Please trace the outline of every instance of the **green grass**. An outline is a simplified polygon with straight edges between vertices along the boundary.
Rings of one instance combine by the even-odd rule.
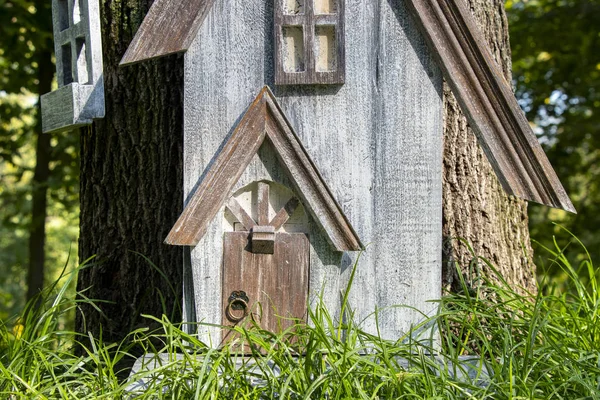
[[[234,328],[253,350],[253,358],[239,357],[232,348],[212,349],[187,332],[181,324],[146,316],[162,326],[158,331],[135,330],[122,344],[105,344],[100,337],[84,337],[60,329],[59,321],[62,315],[77,307],[79,301],[65,296],[65,289],[75,275],[70,275],[44,293],[37,308],[33,307],[18,318],[0,325],[0,399],[218,399],[486,399],[600,399],[600,328],[597,284],[599,275],[588,257],[579,266],[572,266],[563,252],[548,249],[550,262],[560,266],[569,277],[570,291],[561,292],[545,281],[539,295],[523,294],[501,280],[499,284],[489,283],[442,298],[438,315],[423,323],[435,324],[441,336],[441,350],[428,347],[429,341],[412,340],[419,328],[394,343],[361,331],[352,321],[351,310],[346,309],[347,323],[340,323],[321,305],[312,306],[309,325],[299,324],[277,335],[250,324]],[[164,360],[150,371],[144,369],[128,379],[122,380],[121,361],[132,358],[132,349],[141,347],[147,354],[164,353]],[[470,379],[458,370],[466,366],[463,356],[474,356],[472,372],[488,371]],[[142,378],[147,383],[143,391],[126,391]],[[76,341],[84,348],[83,356],[75,356],[72,349]]]

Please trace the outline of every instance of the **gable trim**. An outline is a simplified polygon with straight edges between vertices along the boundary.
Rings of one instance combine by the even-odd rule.
[[[574,207],[531,128],[510,87],[483,40],[483,34],[478,28],[474,19],[462,0],[408,0],[407,5],[420,27],[447,80],[505,191],[521,198],[575,213]]]
[[[363,249],[363,245],[295,133],[268,87],[264,87],[250,106],[233,132],[208,169],[204,178],[164,242],[173,245],[196,246],[206,232],[208,226],[230,196],[235,185],[264,141],[268,140],[273,146],[278,159],[295,187],[296,194],[301,200],[313,218],[322,229],[333,247],[339,251],[357,251]]]

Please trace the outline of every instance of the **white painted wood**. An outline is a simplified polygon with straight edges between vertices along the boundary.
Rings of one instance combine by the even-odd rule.
[[[42,127],[44,132],[49,132],[75,128],[84,125],[91,124],[94,119],[103,118],[105,113],[103,78],[102,49],[100,25],[99,0],[52,0],[53,18],[53,27],[58,85],[60,89],[42,96]]]
[[[379,329],[384,338],[397,339],[422,317],[415,310],[395,305],[405,305],[429,313],[436,307],[428,301],[438,299],[441,293],[441,249],[442,77],[401,0],[346,0],[346,84],[337,87],[307,86],[276,87],[274,92],[296,132],[364,244],[370,245],[360,259],[349,301],[357,319],[368,332],[377,333],[373,313],[379,309]],[[184,191],[189,196],[222,143],[264,84],[273,85],[273,3],[260,0],[224,0],[215,3],[185,58],[184,116],[185,120]],[[221,319],[221,262],[224,225],[222,217],[214,220],[207,234],[191,252],[193,294],[186,298],[186,310],[196,310],[186,318],[218,324]],[[312,219],[309,223],[311,247],[311,302],[322,290],[325,302],[334,315],[339,308],[341,297],[357,254],[335,253]],[[266,179],[292,187],[264,144],[259,156],[254,159],[238,183],[237,190],[257,180]],[[203,327],[203,339],[210,337],[214,345],[218,344],[220,333],[217,328]]]

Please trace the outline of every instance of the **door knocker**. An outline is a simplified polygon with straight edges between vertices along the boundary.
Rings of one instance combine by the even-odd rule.
[[[228,299],[228,304],[226,310],[226,315],[228,319],[232,322],[236,323],[241,321],[248,315],[249,311],[249,299],[247,295],[244,291],[233,291]],[[241,313],[234,313],[234,311],[241,311]]]

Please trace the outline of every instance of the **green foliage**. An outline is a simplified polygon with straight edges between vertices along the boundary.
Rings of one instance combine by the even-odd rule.
[[[23,309],[26,294],[25,281],[28,265],[28,241],[31,218],[31,206],[32,178],[36,160],[34,131],[39,125],[37,105],[41,58],[50,59],[52,54],[51,2],[20,0],[0,1],[0,175],[2,183],[0,187],[0,318],[5,318]],[[51,142],[50,179],[45,184],[49,189],[46,250],[47,260],[47,279],[53,281],[66,261],[68,250],[74,244],[71,258],[76,259],[76,247],[78,219],[78,180],[79,166],[78,153],[79,139],[76,133],[53,134]]]
[[[553,236],[560,229],[551,223],[559,223],[577,234],[589,247],[596,259],[600,258],[600,237],[597,233],[600,219],[600,0],[510,0],[506,1],[513,54],[513,66],[516,93],[530,120],[535,123],[535,128],[553,165],[571,197],[579,214],[573,215],[539,206],[531,206],[531,234],[546,247],[552,247]],[[558,274],[560,270],[554,269],[551,273]]]
[[[108,344],[97,338],[80,335],[60,329],[59,322],[62,313],[77,306],[77,302],[65,296],[64,286],[51,288],[42,299],[43,306],[22,316],[14,330],[0,324],[0,395],[10,399],[124,399],[132,397],[142,399],[379,399],[437,399],[600,398],[600,315],[597,271],[584,251],[587,281],[583,283],[563,250],[549,250],[550,261],[566,272],[575,290],[566,293],[547,288],[548,293],[536,295],[518,293],[498,277],[500,284],[487,283],[476,289],[446,296],[441,300],[439,313],[394,342],[364,333],[353,321],[351,309],[346,308],[344,322],[339,322],[319,303],[310,310],[311,325],[300,323],[278,334],[264,331],[251,321],[233,329],[239,338],[220,350],[212,349],[188,331],[191,327],[148,316],[150,325],[160,325],[158,331],[134,330],[122,344]],[[129,378],[123,379],[122,362],[131,359],[135,347],[146,352],[146,368],[137,368]],[[240,343],[247,343],[252,357],[242,357],[238,352]],[[431,326],[439,330],[442,344],[430,341]],[[77,341],[84,350],[81,356],[74,355],[70,346]],[[162,357],[151,358],[160,352]]]

